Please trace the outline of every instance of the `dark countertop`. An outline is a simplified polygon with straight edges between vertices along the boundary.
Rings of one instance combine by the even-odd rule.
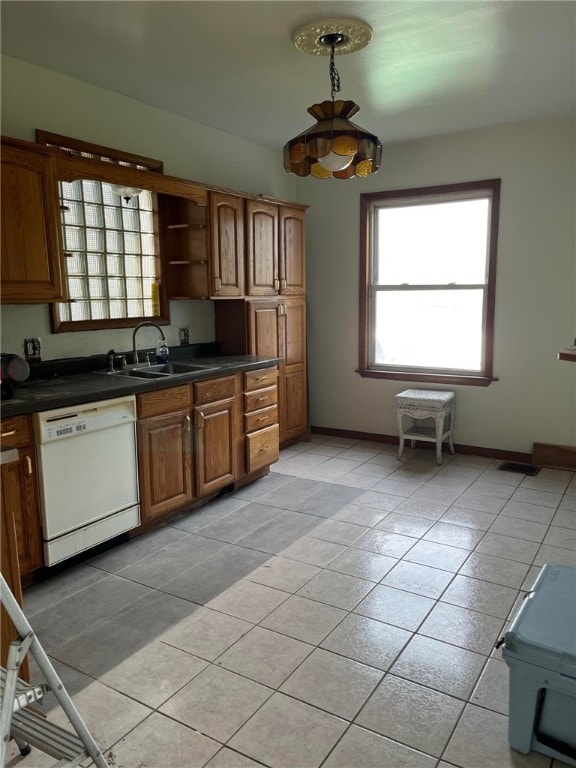
[[[138,379],[130,376],[108,375],[103,371],[91,373],[76,373],[48,379],[32,380],[15,387],[13,398],[1,402],[1,417],[7,417],[113,398],[129,394],[134,394],[168,388],[195,381],[217,378],[239,372],[274,366],[282,362],[282,358],[273,358],[253,356],[219,356],[199,358],[195,357],[190,361],[215,366],[208,370],[195,370],[189,373],[176,375],[160,379]]]

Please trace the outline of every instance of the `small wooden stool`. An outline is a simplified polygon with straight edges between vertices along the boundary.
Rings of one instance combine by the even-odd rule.
[[[451,391],[437,391],[409,389],[395,395],[397,414],[397,421],[399,433],[399,445],[398,460],[402,457],[405,439],[409,438],[413,447],[416,440],[432,442],[436,443],[436,456],[438,465],[442,463],[442,443],[448,439],[451,452],[454,453],[452,433],[453,427],[455,404],[455,393]],[[434,426],[417,426],[416,421],[423,419],[434,419]],[[415,421],[405,430],[402,421],[404,414],[412,417]]]

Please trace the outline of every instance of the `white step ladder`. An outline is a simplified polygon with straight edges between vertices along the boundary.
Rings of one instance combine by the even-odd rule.
[[[97,768],[109,768],[107,763],[86,726],[2,575],[0,573],[0,602],[7,612],[16,628],[18,636],[10,645],[6,669],[1,667],[0,686],[2,697],[0,705],[0,768],[5,768],[9,740],[12,736],[16,741],[22,755],[29,754],[31,745],[57,759],[54,768],[72,768],[90,756]],[[52,691],[75,731],[71,732],[51,722],[40,713],[28,708],[31,704],[41,701],[45,693]],[[18,672],[27,653],[34,658],[46,682],[38,685],[30,685],[18,679]]]

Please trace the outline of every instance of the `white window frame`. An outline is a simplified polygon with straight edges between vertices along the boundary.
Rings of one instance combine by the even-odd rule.
[[[499,218],[500,178],[480,181],[421,188],[362,194],[361,199],[360,317],[360,335],[359,374],[366,377],[437,383],[459,383],[486,386],[494,380],[493,370],[494,322],[498,225]],[[427,205],[442,202],[476,200],[487,199],[490,205],[486,251],[485,279],[482,283],[468,284],[441,283],[424,285],[418,283],[397,285],[376,283],[376,265],[378,258],[378,212],[383,208]],[[376,362],[376,297],[386,291],[443,291],[447,290],[482,291],[482,349],[480,370],[459,370],[448,368],[382,364]]]

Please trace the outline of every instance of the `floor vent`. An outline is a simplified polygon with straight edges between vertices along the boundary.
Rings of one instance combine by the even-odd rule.
[[[537,475],[541,468],[534,465],[509,462],[505,462],[498,466],[498,470],[513,472],[533,476]]]

